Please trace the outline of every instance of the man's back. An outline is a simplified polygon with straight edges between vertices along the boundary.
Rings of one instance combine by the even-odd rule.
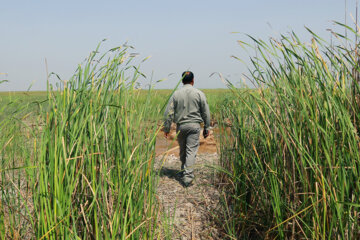
[[[204,122],[204,127],[208,128],[210,124],[210,114],[208,105],[204,93],[190,85],[191,84],[186,84],[180,89],[174,92],[173,96],[170,98],[168,106],[165,112],[165,116],[167,119],[164,126],[165,130],[169,129],[172,121],[178,125],[188,123],[199,123]]]

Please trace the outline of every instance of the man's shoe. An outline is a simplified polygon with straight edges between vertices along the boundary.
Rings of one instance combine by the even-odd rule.
[[[193,185],[193,178],[186,175],[184,175],[182,179],[183,186],[185,187],[189,187]]]
[[[193,183],[192,181],[190,182],[182,182],[182,183],[185,188],[190,187],[194,184]]]

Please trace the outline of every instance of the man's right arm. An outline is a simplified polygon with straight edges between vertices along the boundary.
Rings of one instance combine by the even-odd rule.
[[[171,125],[174,120],[174,94],[170,99],[165,110],[164,117],[164,123],[163,130],[165,133],[169,133],[170,131]]]
[[[208,129],[210,126],[210,112],[208,104],[206,99],[205,94],[201,94],[201,107],[200,112],[201,110],[201,116],[204,122],[204,138],[206,134],[206,138],[208,135]]]

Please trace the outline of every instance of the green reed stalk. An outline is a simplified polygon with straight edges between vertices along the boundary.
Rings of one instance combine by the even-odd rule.
[[[61,88],[56,93],[50,86],[48,91],[49,107],[43,132],[39,158],[38,183],[34,190],[34,198],[36,218],[36,237],[45,239],[148,239],[153,237],[156,218],[156,208],[153,183],[155,175],[152,170],[154,159],[156,125],[147,123],[147,118],[151,117],[146,105],[137,104],[138,96],[134,88],[140,73],[131,63],[131,58],[127,52],[127,48],[114,48],[98,58],[97,50],[91,54],[83,66],[79,66],[76,73],[71,80],[62,84]]]
[[[226,102],[221,115],[221,127],[227,130],[221,140],[221,165],[231,173],[224,176],[233,184],[227,190],[231,193],[226,201],[232,208],[232,228],[228,229],[230,235],[242,238],[276,238],[285,239],[289,238],[354,239],[359,238],[359,230],[357,222],[358,208],[353,204],[359,201],[359,137],[358,133],[359,119],[359,85],[354,79],[353,68],[359,71],[353,51],[340,45],[333,49],[314,34],[312,44],[308,45],[301,42],[293,32],[289,37],[282,36],[280,40],[271,39],[268,43],[253,38],[259,55],[259,59],[252,59],[253,67],[251,78],[264,87],[245,92],[232,87],[235,101]],[[355,94],[351,90],[351,85],[355,85]],[[342,36],[336,35],[340,41]]]
[[[33,161],[34,157],[34,153],[32,150],[35,129],[34,131],[31,122],[36,120],[35,108],[29,105],[27,101],[18,94],[13,94],[5,93],[0,98],[1,105],[0,112],[0,130],[1,134],[0,141],[0,239],[28,239],[32,236],[33,230],[33,220],[31,217],[31,186],[27,180],[31,170],[35,168]]]

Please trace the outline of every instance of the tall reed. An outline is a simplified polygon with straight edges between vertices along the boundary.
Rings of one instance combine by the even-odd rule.
[[[135,102],[140,95],[134,90],[138,79],[141,74],[136,66],[132,64],[132,56],[126,46],[112,49],[104,54],[99,56],[99,47],[90,55],[83,65],[79,66],[74,76],[68,81],[62,81],[59,90],[55,91],[49,84],[48,91],[49,106],[41,139],[37,176],[34,181],[35,234],[37,239],[152,239],[155,233],[154,228],[157,212],[154,196],[154,174],[152,170],[154,159],[155,141],[157,126],[146,121],[150,117],[146,102],[140,105]]]
[[[252,65],[250,75],[259,88],[253,90],[243,91],[231,86],[234,100],[225,102],[221,115],[221,127],[228,130],[221,136],[221,163],[226,173],[224,177],[228,180],[227,191],[230,193],[226,199],[227,219],[224,226],[229,235],[242,239],[276,238],[281,239],[358,239],[360,235],[359,222],[360,193],[359,170],[359,138],[360,108],[358,99],[360,95],[359,82],[355,81],[356,72],[360,70],[354,50],[340,44],[345,39],[339,34],[333,33],[338,40],[338,45],[332,47],[309,30],[312,35],[312,44],[302,43],[294,32],[277,40],[272,38],[267,42],[253,38],[259,58],[251,58]]]
[[[31,188],[28,181],[30,172],[35,167],[33,162],[34,156],[33,145],[33,141],[36,137],[33,133],[37,130],[32,127],[31,121],[36,120],[38,112],[35,107],[29,105],[28,101],[14,94],[5,93],[0,97],[0,130],[1,134],[0,139],[0,239],[29,239],[33,232],[33,222],[31,216],[32,211]]]

